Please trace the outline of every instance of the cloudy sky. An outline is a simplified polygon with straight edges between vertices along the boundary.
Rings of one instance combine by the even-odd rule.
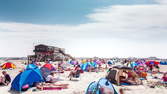
[[[145,57],[154,56],[163,58],[167,58],[167,11],[167,0],[0,0],[0,57],[26,56],[33,53],[33,46],[39,44],[46,44],[65,48],[67,53],[71,54],[72,56],[81,57],[83,56],[88,57],[92,57],[96,56],[101,57]]]

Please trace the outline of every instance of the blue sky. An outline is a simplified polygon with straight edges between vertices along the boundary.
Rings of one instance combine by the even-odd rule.
[[[5,21],[12,22],[16,22],[40,24],[78,24],[90,22],[89,21],[85,15],[92,13],[96,8],[100,8],[112,5],[126,5],[145,4],[151,4],[156,3],[151,0],[0,0],[0,21],[7,22]]]
[[[101,57],[144,57],[155,56],[165,58],[167,58],[166,53],[167,44],[165,44],[167,41],[167,13],[165,12],[167,9],[167,0],[0,0],[0,57],[13,56],[25,56],[33,54],[33,46],[40,44],[44,44],[56,46],[65,48],[67,52],[73,56],[78,57],[92,57],[96,56]]]

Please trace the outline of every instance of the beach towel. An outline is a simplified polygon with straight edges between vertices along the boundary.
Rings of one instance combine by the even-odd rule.
[[[50,83],[52,84],[47,84],[39,85],[38,84],[37,89],[44,90],[58,90],[67,89],[69,84],[58,84]]]

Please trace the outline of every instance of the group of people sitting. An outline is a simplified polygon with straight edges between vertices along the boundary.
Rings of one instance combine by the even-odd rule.
[[[82,74],[83,72],[80,66],[81,65],[76,65],[74,68],[74,69],[71,70],[68,76],[69,79],[70,77],[70,81],[73,77],[75,78],[79,78],[81,72]],[[58,74],[54,71],[53,71],[50,73],[51,74],[46,77],[46,82],[49,83],[53,83],[58,81],[59,80],[60,80],[58,76],[55,74]]]

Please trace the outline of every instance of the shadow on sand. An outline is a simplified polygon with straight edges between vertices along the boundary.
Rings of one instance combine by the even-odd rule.
[[[24,92],[21,92],[9,90],[8,92],[11,94],[20,94]]]

